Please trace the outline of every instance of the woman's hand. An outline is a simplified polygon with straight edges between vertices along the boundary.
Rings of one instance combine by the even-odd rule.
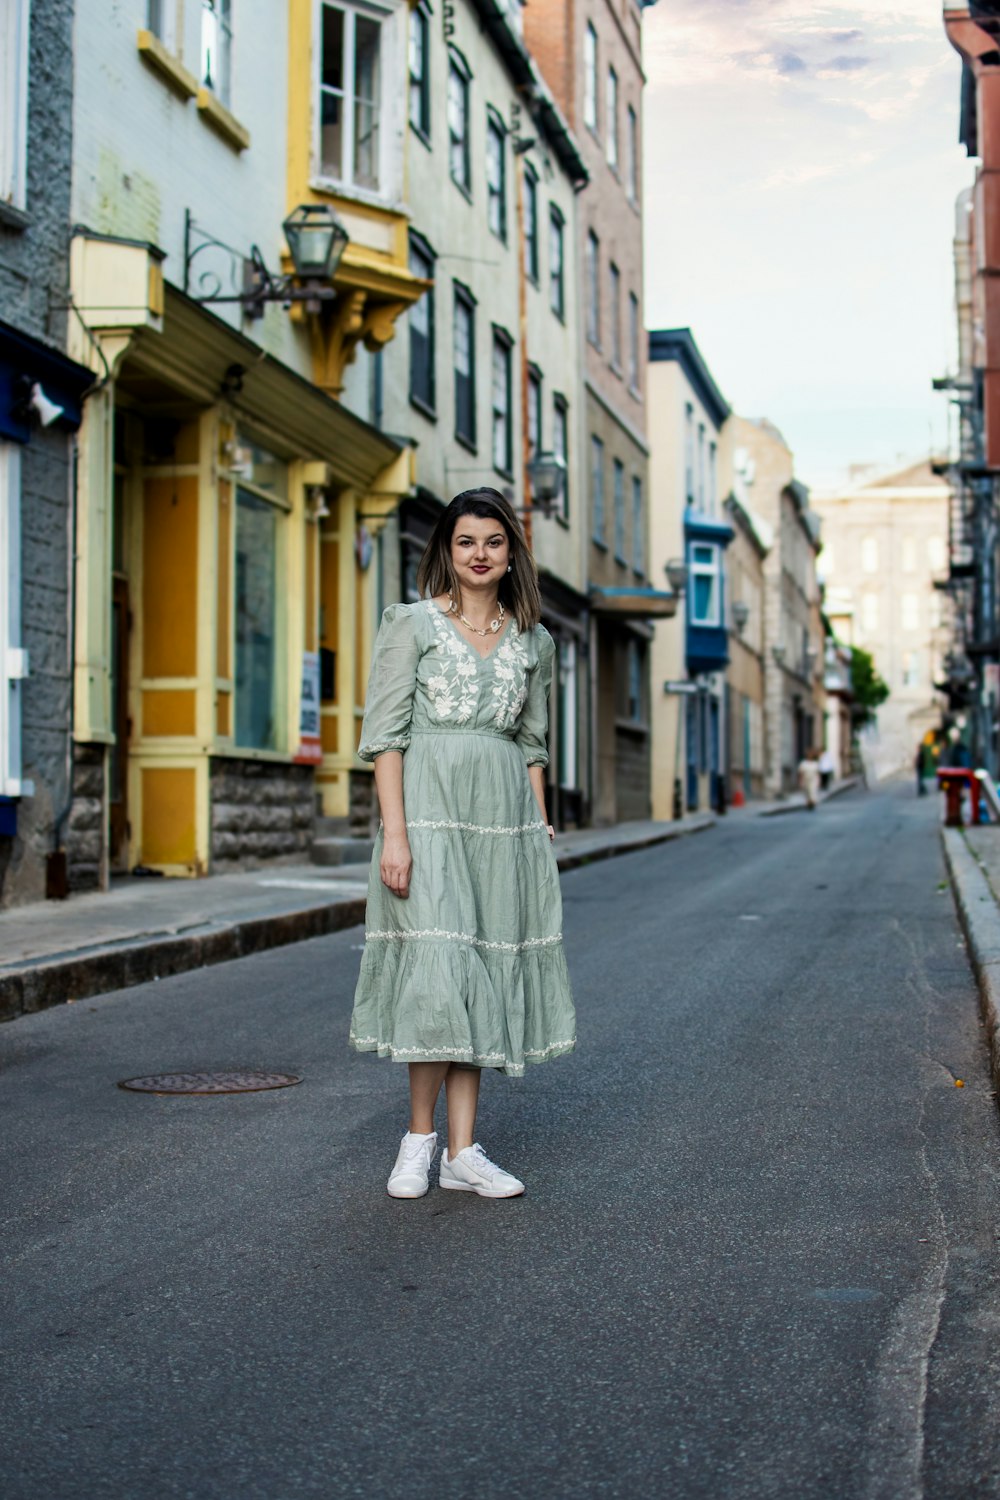
[[[412,857],[406,834],[395,836],[385,836],[380,863],[380,876],[385,886],[396,895],[404,899],[408,897],[410,878],[412,870]]]
[[[550,843],[554,842],[555,835],[555,831],[553,825],[546,825]]]

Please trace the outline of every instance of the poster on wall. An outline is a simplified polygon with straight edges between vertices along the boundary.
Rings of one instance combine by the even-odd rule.
[[[300,707],[299,748],[294,758],[296,763],[317,764],[323,759],[320,732],[320,661],[319,652],[303,652]]]

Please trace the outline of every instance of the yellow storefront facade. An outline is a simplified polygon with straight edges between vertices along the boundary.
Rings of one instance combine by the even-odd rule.
[[[155,246],[78,233],[72,248],[73,299],[79,314],[71,345],[98,377],[81,428],[77,487],[74,730],[79,764],[103,767],[106,820],[105,879],[116,868],[192,876],[306,856],[316,813],[347,815],[353,775],[367,776],[355,755],[378,601],[376,576],[358,545],[360,519],[370,537],[411,486],[411,451],[345,410],[332,393],[351,346],[336,320],[339,301],[309,339],[326,378],[309,382],[166,281]]]

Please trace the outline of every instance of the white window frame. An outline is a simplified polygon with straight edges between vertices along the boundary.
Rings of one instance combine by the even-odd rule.
[[[635,292],[629,291],[629,338],[628,383],[630,391],[638,393],[640,352],[639,348],[640,336],[639,332],[640,324],[639,300]]]
[[[569,484],[569,404],[561,393],[557,392],[553,394],[552,413],[552,452],[563,461],[563,481],[560,502],[560,514],[563,520],[568,522],[570,501]]]
[[[493,327],[491,366],[491,442],[493,467],[499,473],[509,478],[513,471],[514,436],[513,431],[513,342],[505,331]]]
[[[313,119],[313,181],[320,187],[333,188],[363,202],[382,204],[399,202],[402,191],[400,168],[390,144],[407,127],[410,92],[399,87],[399,78],[408,75],[408,15],[400,0],[383,0],[377,4],[364,0],[315,0],[314,23]],[[355,124],[354,119],[354,28],[358,16],[380,23],[378,111],[379,142],[377,160],[378,188],[354,183]],[[340,10],[345,18],[345,84],[350,78],[350,89],[341,90],[341,100],[351,99],[352,108],[344,111],[342,168],[346,162],[347,172],[341,177],[333,177],[324,168],[322,148],[322,25],[324,9]],[[350,44],[348,48],[348,23],[350,28]]]
[[[502,120],[493,109],[487,109],[486,143],[487,221],[489,230],[505,245],[508,237],[508,207],[506,131]]]
[[[638,201],[638,117],[633,105],[628,105],[626,116],[627,127],[626,142],[626,188],[629,199],[635,205]]]
[[[22,684],[28,673],[28,653],[21,648],[21,556],[20,533],[21,453],[19,445],[0,439],[0,795],[7,797],[32,796],[33,783],[22,780],[21,742]]]
[[[408,117],[410,126],[426,141],[430,139],[431,124],[430,15],[424,0],[420,0],[411,13],[408,52]],[[419,69],[415,67],[419,47]],[[418,118],[414,118],[415,103]]]
[[[592,23],[588,22],[585,30],[584,47],[584,124],[596,134],[598,130],[597,96],[598,90],[598,42],[597,33]]]
[[[722,624],[721,603],[722,580],[720,550],[718,544],[694,540],[690,545],[690,556],[689,567],[691,582],[689,592],[690,621],[693,626],[705,628],[717,628]],[[711,607],[703,617],[697,613],[695,580],[700,577],[708,578],[712,584],[710,596]],[[699,553],[709,555],[699,557]]]
[[[30,0],[0,0],[0,202],[22,213],[26,207],[27,185],[28,77],[29,69],[29,24]]]
[[[233,39],[232,0],[201,0],[200,74],[202,82],[227,109],[231,108],[232,90],[232,45]],[[216,76],[211,80],[207,68],[210,52],[216,60]],[[214,46],[210,33],[214,29]]]
[[[621,284],[621,274],[617,265],[613,261],[609,263],[608,287],[610,322],[610,364],[616,372],[621,372],[622,356]]]
[[[619,146],[618,113],[619,95],[618,76],[614,67],[609,67],[607,76],[606,89],[606,159],[612,169],[617,170],[619,163]]]
[[[447,82],[446,112],[449,176],[464,194],[471,197],[471,76],[469,70],[454,54],[450,52]],[[463,132],[460,136],[453,130],[452,111],[452,81],[453,77],[461,83],[463,110]],[[454,169],[455,151],[459,145],[461,149],[462,176],[457,176]]]
[[[561,321],[565,321],[566,311],[565,250],[565,219],[558,207],[550,203],[549,220],[549,243],[550,309]]]
[[[585,252],[587,315],[587,339],[595,347],[600,349],[601,321],[600,276],[600,240],[594,229],[589,229],[587,236]]]

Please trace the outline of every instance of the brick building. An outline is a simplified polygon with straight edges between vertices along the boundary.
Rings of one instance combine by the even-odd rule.
[[[590,181],[578,204],[578,247],[581,296],[586,471],[588,476],[589,537],[587,567],[591,613],[590,647],[593,819],[599,823],[648,816],[651,802],[649,667],[652,618],[673,613],[675,600],[649,585],[653,565],[648,552],[648,446],[646,436],[646,356],[642,295],[642,5],[636,0],[533,0],[524,11],[524,36],[560,107],[578,137]]]

